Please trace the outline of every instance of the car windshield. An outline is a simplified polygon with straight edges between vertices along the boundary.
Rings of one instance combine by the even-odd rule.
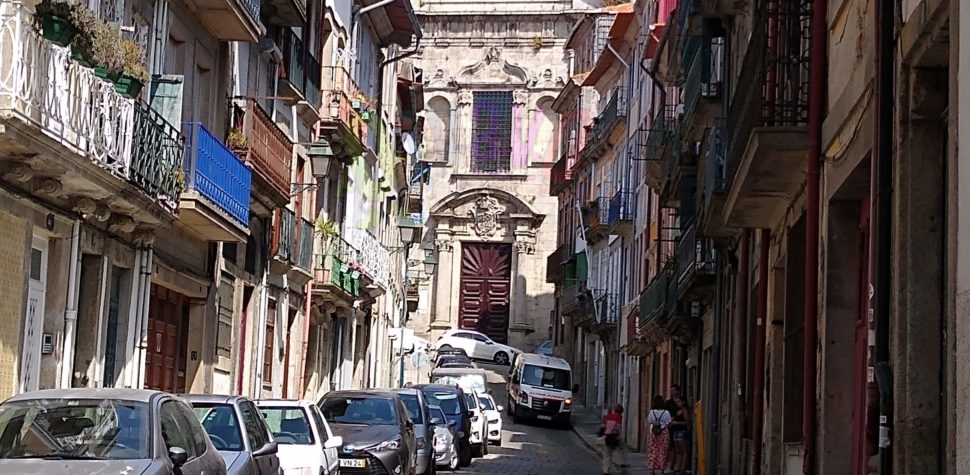
[[[392,401],[384,398],[368,397],[337,397],[324,398],[320,403],[320,408],[325,418],[332,423],[375,425],[397,425],[397,420]]]
[[[422,424],[424,423],[420,406],[420,402],[417,395],[413,394],[398,394],[404,403],[411,419],[416,424]]]
[[[483,405],[484,405],[486,410],[495,410],[494,404],[493,403],[491,399],[487,397],[479,397],[479,402]]]
[[[452,386],[456,385],[467,391],[478,392],[486,392],[486,387],[484,375],[478,374],[434,374],[432,380],[432,384],[438,384]]]
[[[215,449],[223,451],[242,451],[244,447],[238,418],[234,406],[227,404],[217,404],[193,403],[193,411],[210,438]]]
[[[310,445],[315,442],[307,415],[302,408],[286,407],[261,407],[260,410],[266,422],[276,441],[280,444]]]
[[[105,459],[117,460],[150,459],[151,436],[148,427],[149,414],[148,406],[143,403],[107,399],[93,400],[38,399],[8,402],[0,405],[0,458]]]
[[[462,410],[458,397],[458,393],[441,391],[433,391],[424,393],[430,404],[439,406],[444,413],[452,416],[461,414]]]
[[[570,390],[570,374],[568,370],[531,365],[525,365],[522,375],[522,383],[533,386],[547,388],[562,390]]]

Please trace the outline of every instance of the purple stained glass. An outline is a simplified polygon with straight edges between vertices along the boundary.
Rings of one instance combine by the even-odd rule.
[[[473,93],[473,132],[471,154],[471,171],[485,173],[510,171],[511,153],[512,117],[512,93],[508,91],[482,91]]]

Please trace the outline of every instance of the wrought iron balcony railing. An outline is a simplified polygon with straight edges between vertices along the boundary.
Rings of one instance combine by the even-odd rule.
[[[178,200],[184,185],[183,158],[185,151],[185,138],[177,129],[145,103],[137,102],[135,106],[134,136],[132,146],[131,181],[149,195],[157,197],[159,202],[173,211],[178,207]]]
[[[677,245],[676,272],[677,280],[680,286],[684,286],[696,274],[714,275],[716,268],[716,253],[711,240],[696,237],[696,229],[694,225],[690,225],[689,229],[682,235]]]
[[[667,310],[667,296],[670,280],[670,273],[665,269],[656,275],[640,295],[639,312],[639,326],[644,326],[660,316]]]
[[[349,229],[347,238],[353,247],[358,250],[358,254],[357,261],[362,269],[373,282],[387,289],[390,272],[390,253],[386,247],[382,244],[367,230],[355,228]]]
[[[620,221],[632,221],[634,217],[634,194],[621,188],[614,195],[610,200],[609,207],[608,221],[610,226],[613,227]]]
[[[576,159],[576,154],[566,151],[557,161],[552,168],[550,174],[550,195],[555,196],[566,188],[572,181],[574,173],[574,167]]]
[[[305,218],[299,219],[299,231],[297,245],[297,256],[295,260],[298,266],[306,270],[310,270],[313,256],[314,234],[314,227],[313,223]]]
[[[282,38],[281,51],[283,59],[283,66],[280,78],[290,83],[295,90],[302,94],[306,91],[306,80],[305,59],[307,56],[302,40],[289,28],[282,28]]]
[[[588,232],[604,228],[609,224],[609,203],[606,197],[599,197],[592,200],[582,209],[584,224]]]
[[[209,132],[200,122],[186,122],[184,126],[186,141],[185,169],[187,189],[198,192],[245,227],[249,226],[251,171],[240,159]]]
[[[676,105],[667,104],[658,107],[657,112],[647,132],[646,138],[643,142],[642,158],[645,160],[658,160],[661,158],[659,154],[669,145],[670,137],[676,125]]]
[[[561,290],[560,298],[561,308],[564,313],[569,313],[577,311],[581,312],[585,310],[586,294],[587,296],[586,280],[570,279],[566,279]]]
[[[697,43],[691,45],[695,50],[691,55],[690,61],[684,63],[688,67],[683,88],[684,98],[683,122],[689,123],[698,104],[702,98],[715,98],[720,95],[721,79],[718,75],[719,71],[716,67],[715,61],[719,61],[720,56],[719,52],[720,44],[713,44],[713,38],[707,35],[699,35],[688,38],[688,43]],[[687,51],[685,51],[685,59],[687,59]]]
[[[706,152],[704,168],[704,184],[703,188],[704,198],[704,208],[710,208],[714,194],[722,194],[726,192],[727,176],[726,150],[727,150],[725,127],[724,120],[718,119],[711,128]]]
[[[282,130],[271,120],[269,115],[253,98],[247,101],[244,122],[244,133],[249,141],[249,147],[245,159],[252,163],[254,170],[282,196],[288,201],[290,190],[290,178],[293,144]]]
[[[625,87],[617,87],[614,91],[607,105],[597,118],[587,139],[587,144],[596,144],[608,138],[619,120],[625,120],[627,113],[627,91]]]
[[[277,208],[274,212],[271,251],[274,257],[283,261],[292,263],[295,259],[294,248],[296,232],[296,217],[294,212],[287,208]]]
[[[599,320],[598,323],[616,325],[619,321],[620,310],[619,301],[619,294],[607,292],[603,292],[596,298],[596,304],[599,308],[598,315]]]
[[[311,54],[307,53],[305,71],[306,77],[304,93],[307,100],[315,110],[319,110],[322,106],[322,97],[321,80],[322,66],[318,59]]]

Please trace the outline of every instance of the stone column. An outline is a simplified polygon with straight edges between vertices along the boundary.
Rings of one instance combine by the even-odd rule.
[[[453,273],[453,242],[450,235],[444,234],[439,230],[437,243],[439,263],[435,277],[436,283],[435,287],[433,315],[431,321],[432,326],[450,326],[452,322],[452,313]]]
[[[534,253],[534,247],[531,243],[523,241],[516,241],[514,247],[513,261],[512,263],[514,271],[512,285],[513,304],[512,313],[512,324],[516,326],[531,326],[527,316],[527,306],[528,292],[527,283],[528,279],[526,273],[531,258],[529,256]]]
[[[470,170],[471,160],[471,153],[470,149],[472,121],[473,121],[472,110],[473,95],[471,91],[467,90],[459,90],[458,95],[457,120],[451,126],[457,131],[453,137],[456,143],[456,156],[454,161],[455,171],[459,173],[466,173]]]
[[[523,133],[527,126],[527,119],[525,116],[527,97],[527,92],[520,90],[513,91],[511,156],[510,168],[513,173],[518,172],[524,172],[527,167],[529,150],[523,139]]]

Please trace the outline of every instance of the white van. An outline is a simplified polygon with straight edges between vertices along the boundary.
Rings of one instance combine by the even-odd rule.
[[[552,421],[565,425],[569,425],[573,393],[572,393],[571,366],[563,359],[550,356],[531,354],[520,354],[515,360],[507,386],[509,397],[507,412],[515,422],[523,418]]]

